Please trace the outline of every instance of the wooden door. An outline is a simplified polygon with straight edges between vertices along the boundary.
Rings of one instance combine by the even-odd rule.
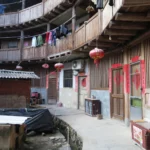
[[[57,84],[57,80],[56,76],[50,76],[49,81],[48,97],[48,104],[56,104],[57,102],[57,86],[56,88]]]
[[[79,93],[78,98],[79,96],[78,104],[78,108],[81,110],[85,110],[85,98],[87,98],[88,94],[86,86],[86,77],[79,77],[79,90],[78,95]]]
[[[125,110],[124,109],[124,92],[123,92],[124,90],[123,89],[124,85],[123,70],[122,68],[117,68],[119,69],[113,69],[112,72],[112,86],[111,101],[111,115],[112,117],[117,119],[124,120],[124,114]]]

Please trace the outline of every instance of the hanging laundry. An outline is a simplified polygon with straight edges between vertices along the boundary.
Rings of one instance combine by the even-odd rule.
[[[60,38],[61,36],[60,31],[60,27],[57,27],[55,30],[56,34],[56,38]]]
[[[112,6],[114,5],[114,0],[109,0],[109,5]]]
[[[49,39],[50,32],[47,32],[46,34],[45,43],[48,43]]]
[[[3,14],[5,10],[6,7],[4,5],[0,4],[0,14]]]
[[[52,32],[52,43],[55,47],[56,45],[56,33],[54,29]]]
[[[97,4],[96,8],[99,9],[103,9],[103,0],[97,0]]]
[[[52,47],[52,32],[49,32],[49,36],[48,45],[49,43]]]
[[[65,25],[61,25],[60,28],[60,32],[61,36],[66,36],[68,33],[68,29]]]
[[[42,46],[43,44],[43,39],[42,35],[39,35],[37,38],[37,46]]]
[[[30,46],[35,47],[37,46],[37,41],[36,37],[33,37],[32,40],[32,45]]]

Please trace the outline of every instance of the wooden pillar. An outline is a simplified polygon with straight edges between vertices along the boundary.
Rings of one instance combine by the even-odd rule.
[[[20,44],[20,59],[22,62],[23,53],[24,41],[24,31],[22,29],[21,31]]]
[[[22,9],[25,9],[25,1],[27,0],[22,0]]]
[[[73,49],[75,46],[75,37],[76,23],[76,16],[75,18],[76,14],[76,9],[74,5],[72,8],[72,40],[73,38],[72,42],[73,41],[72,45],[73,43]]]
[[[125,122],[126,126],[129,126],[130,124],[130,111],[129,113],[130,109],[130,103],[129,94],[125,92],[124,93],[124,99],[125,103],[124,101],[125,109]],[[124,65],[129,64],[128,57],[128,55],[127,50],[124,50],[124,55],[123,53],[124,57],[123,55],[124,62]],[[124,89],[126,89],[126,84],[127,80],[126,82],[127,78],[125,74],[124,75]]]
[[[49,22],[47,25],[47,31],[50,31],[50,27],[51,29]]]

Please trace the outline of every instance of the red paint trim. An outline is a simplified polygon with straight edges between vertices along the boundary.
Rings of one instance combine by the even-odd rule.
[[[139,61],[140,59],[140,57],[138,56],[134,56],[136,57],[131,58],[131,62],[133,63]]]
[[[78,92],[78,76],[75,76],[75,92]]]
[[[110,67],[109,72],[109,91],[111,94],[112,90],[112,69]]]
[[[111,68],[114,69],[122,67],[122,64],[113,64]]]
[[[128,94],[130,93],[130,72],[129,74],[130,70],[130,65],[129,64],[125,64],[123,68],[124,72],[125,80],[124,84],[125,84],[124,92]]]
[[[141,67],[141,78],[142,90],[142,94],[145,94],[146,84],[146,76],[145,65],[145,61],[143,60],[140,61]]]

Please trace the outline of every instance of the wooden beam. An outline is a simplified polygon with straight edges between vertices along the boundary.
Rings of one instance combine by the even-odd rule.
[[[58,14],[60,14],[62,12],[55,8],[51,11]]]
[[[135,6],[146,6],[150,5],[150,1],[148,0],[125,0],[124,2],[124,6],[132,7]]]
[[[63,16],[61,15],[68,15],[66,14],[71,13],[72,8],[69,9],[57,16],[53,19],[52,19],[48,22],[51,23],[58,19],[59,19]]]
[[[126,37],[128,36],[124,37],[126,36],[122,37],[120,36],[119,35],[118,40],[127,41],[131,39],[131,37]]]
[[[147,17],[147,14],[143,13],[117,13],[115,16],[115,20],[120,21],[131,21],[134,22],[132,21],[137,22],[150,22],[150,18]]]
[[[144,24],[130,22],[124,22],[114,21],[110,21],[109,26],[109,28],[114,29],[120,29],[135,30],[143,30],[148,27],[146,26],[148,25]]]
[[[57,15],[52,12],[49,12],[49,14],[50,16],[55,17]]]
[[[39,18],[47,22],[50,20],[44,17]]]
[[[107,43],[100,43],[100,42],[96,44],[96,42],[89,42],[88,45],[90,47],[104,47],[108,48],[109,47],[113,47],[115,45],[113,44],[108,43],[110,44]]]
[[[63,11],[65,11],[67,9],[61,5],[58,5],[58,8]]]
[[[145,32],[142,34],[138,36],[140,37],[137,37],[128,44],[128,46],[133,46],[138,44],[142,41],[147,39],[150,38],[150,30]]]
[[[123,41],[121,40],[119,40],[115,37],[110,37],[113,39],[109,40],[109,36],[105,37],[104,36],[100,36],[99,38],[99,42],[103,42],[114,43],[123,43]]]
[[[121,36],[119,35],[124,36],[135,36],[136,34],[136,32],[132,30],[121,30],[111,29],[107,29],[104,31],[104,35],[113,36]]]
[[[20,32],[22,30],[6,30],[4,31],[0,31],[0,35],[2,33],[9,33]]]

